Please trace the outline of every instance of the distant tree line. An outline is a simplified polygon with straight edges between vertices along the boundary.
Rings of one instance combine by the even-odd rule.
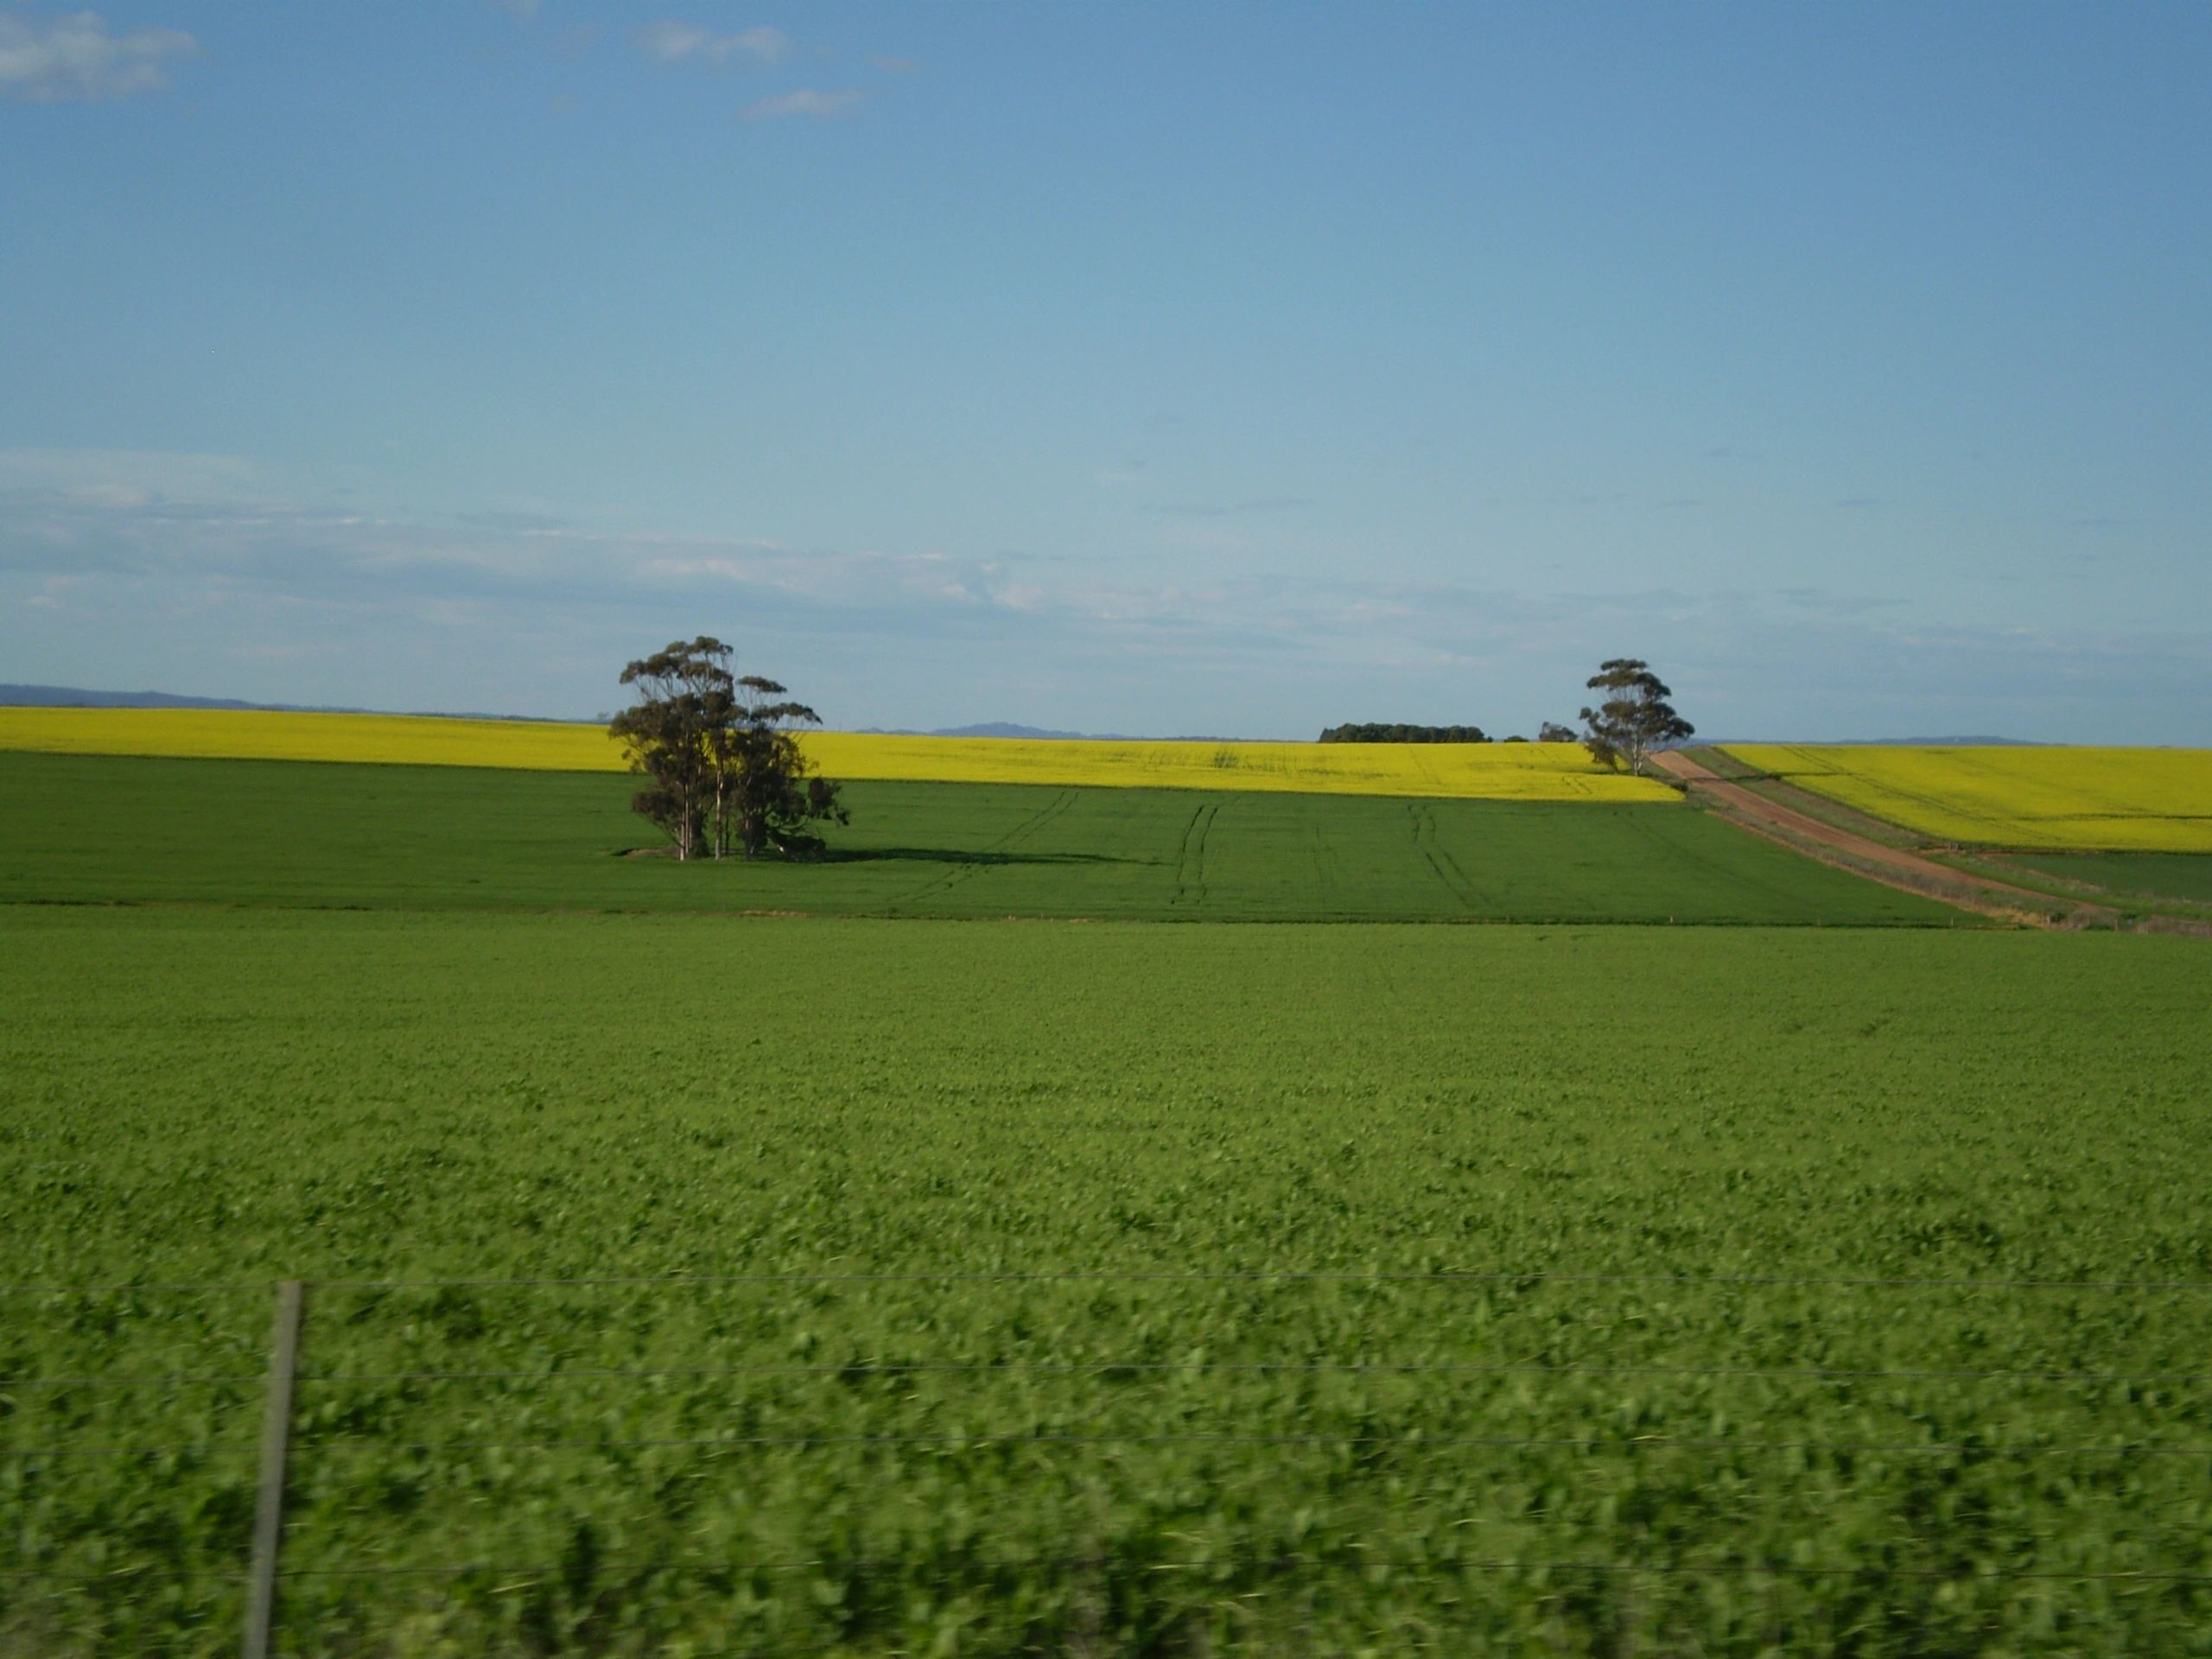
[[[1349,723],[1325,728],[1318,740],[1324,743],[1486,743],[1493,741],[1479,726],[1426,726],[1404,723]],[[1547,721],[1541,725],[1537,742],[1578,742],[1578,734],[1567,727]],[[1522,742],[1529,740],[1516,734],[1502,740],[1506,742]]]
[[[1676,745],[1694,734],[1695,728],[1678,714],[1669,701],[1673,693],[1642,658],[1607,658],[1586,686],[1604,695],[1599,703],[1581,709],[1582,733],[1548,720],[1541,725],[1537,742],[1581,744],[1599,766],[1642,776],[1652,753]],[[1319,742],[1483,744],[1491,741],[1478,726],[1426,726],[1406,723],[1350,723],[1324,729]],[[1510,744],[1527,741],[1517,734],[1503,740]]]
[[[1480,744],[1492,741],[1480,728],[1472,726],[1425,726],[1403,723],[1349,723],[1325,728],[1318,740],[1324,743],[1446,743]]]

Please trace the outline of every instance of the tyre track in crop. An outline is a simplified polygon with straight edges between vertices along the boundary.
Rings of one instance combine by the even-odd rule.
[[[1479,910],[1473,885],[1464,870],[1440,843],[1433,806],[1423,801],[1408,801],[1407,805],[1415,846],[1441,885],[1470,912]]]
[[[1222,803],[1216,799],[1200,804],[1185,826],[1178,851],[1174,892],[1170,901],[1173,908],[1203,908],[1205,894],[1205,855],[1208,837]]]
[[[1324,833],[1320,825],[1317,823],[1309,825],[1310,850],[1316,893],[1335,893],[1343,886],[1340,862],[1336,849]]]
[[[2003,845],[2005,823],[1979,810],[1951,800],[1926,794],[1887,779],[1866,781],[1880,793],[1922,810],[1936,821],[1958,820],[1987,832],[1983,838],[1992,847]],[[1853,807],[1849,802],[1777,773],[1778,781],[1879,818],[1885,816],[1869,807]],[[1885,820],[1929,842],[1956,842],[1961,837],[1945,836],[1890,818]],[[2020,822],[2035,822],[2032,814],[2016,815]],[[1961,767],[1971,773],[1970,765]],[[1849,779],[1849,773],[1838,774]]]
[[[911,893],[903,902],[910,905],[942,896],[954,891],[990,864],[989,855],[1015,852],[1068,811],[1077,801],[1078,791],[1072,787],[1060,790],[1052,801],[1002,836],[978,849],[971,861],[962,862]]]

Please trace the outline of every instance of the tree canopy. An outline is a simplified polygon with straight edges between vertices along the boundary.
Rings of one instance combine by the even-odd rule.
[[[637,702],[613,717],[609,733],[624,744],[633,772],[650,780],[633,798],[632,808],[668,833],[679,860],[727,856],[734,847],[748,860],[770,849],[791,856],[818,851],[823,843],[805,827],[818,821],[850,822],[836,784],[815,775],[790,728],[795,723],[820,724],[814,709],[787,698],[786,687],[762,677],[734,675],[733,648],[708,635],[627,664],[620,682],[636,690]]]
[[[1586,683],[1588,688],[1606,693],[1596,708],[1586,707],[1580,712],[1586,730],[1581,741],[1596,762],[1617,769],[1624,763],[1635,775],[1642,775],[1649,753],[1692,735],[1696,728],[1679,715],[1668,700],[1673,694],[1642,659],[1607,659]]]
[[[1472,726],[1426,726],[1402,723],[1349,723],[1325,728],[1319,738],[1319,742],[1414,743],[1483,743],[1491,741],[1480,728]]]

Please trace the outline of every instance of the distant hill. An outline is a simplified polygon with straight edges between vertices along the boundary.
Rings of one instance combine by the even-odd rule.
[[[923,734],[944,737],[1071,740],[1084,739],[1091,734],[1075,732],[1039,728],[1012,722],[991,721],[950,728],[938,728]]]
[[[2034,740],[2020,740],[1998,735],[1954,735],[1947,736],[1853,740],[1867,746],[1938,747],[2050,747]]]
[[[264,702],[179,695],[156,691],[113,691],[36,684],[0,683],[0,706],[130,709],[161,709],[358,714],[391,712],[349,707]],[[988,722],[919,733],[911,728],[859,728],[862,734],[972,738],[1044,739],[1077,741],[1221,742],[1250,741],[1201,735],[1154,740],[1119,734],[1097,734],[1046,729],[1011,722]],[[600,724],[603,720],[571,721],[532,715],[502,715],[450,711],[411,711],[453,718],[543,721],[552,723]]]
[[[277,707],[237,700],[181,696],[156,691],[118,692],[44,685],[0,683],[0,706],[159,709],[184,709],[245,710]]]
[[[151,690],[123,692],[35,684],[0,683],[0,706],[195,709],[335,713],[385,712],[348,707],[261,702],[179,695]],[[991,721],[924,732],[908,728],[858,728],[861,734],[1104,741],[1224,742],[1262,741],[1193,734],[1156,739],[1126,734],[1091,733],[1043,728],[1012,722]],[[1924,747],[2050,747],[2035,741],[1994,735],[1951,735],[1833,741],[1873,746]],[[458,713],[452,711],[419,711],[458,718],[535,721],[551,717]],[[1694,747],[1756,741],[1802,741],[1796,739],[1695,739],[1684,747]],[[553,722],[598,724],[594,721]]]
[[[179,695],[150,690],[124,692],[32,684],[0,683],[0,707],[201,709],[207,710],[363,714],[393,712],[345,706],[273,703]],[[441,718],[529,721],[537,723],[600,724],[599,721],[575,721],[546,717],[444,710],[401,711]]]
[[[1719,738],[1691,740],[1684,747],[1725,747],[1731,744],[1773,743],[1802,744],[1809,742],[1869,747],[2053,747],[2039,741],[2015,739],[1999,735],[1964,735],[1815,740],[1771,738],[1749,739]]]

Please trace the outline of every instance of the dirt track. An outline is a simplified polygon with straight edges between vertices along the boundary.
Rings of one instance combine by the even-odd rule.
[[[1697,791],[1744,825],[1817,855],[1822,847],[1840,855],[1863,874],[1904,890],[1929,893],[1987,912],[2026,919],[2046,919],[2056,908],[2074,912],[2078,921],[2105,914],[2095,907],[1995,881],[1852,833],[1795,810],[1716,775],[1684,751],[1663,751],[1651,755],[1652,765]]]

